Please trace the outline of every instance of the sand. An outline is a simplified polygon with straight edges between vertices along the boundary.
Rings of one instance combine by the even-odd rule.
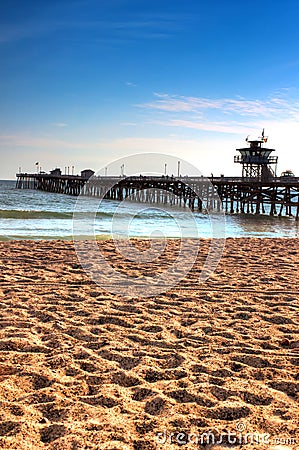
[[[225,251],[216,272],[203,285],[196,282],[209,242],[201,241],[198,261],[189,275],[170,291],[150,298],[124,297],[106,291],[92,282],[79,265],[71,242],[53,241],[14,241],[0,244],[1,273],[0,278],[1,327],[0,352],[0,449],[122,449],[145,450],[182,448],[222,448],[218,444],[205,446],[207,439],[201,435],[210,431],[215,439],[222,438],[229,448],[260,449],[299,449],[298,417],[299,379],[298,270],[299,258],[298,239],[227,239]],[[112,241],[99,242],[103,252],[126,272],[142,278],[144,271],[162,270],[158,260],[145,269],[123,260],[115,253]],[[165,251],[164,264],[170,264],[178,242],[170,240]],[[246,443],[246,433],[250,434],[247,439],[260,439],[260,444]],[[238,433],[228,438],[227,433]]]

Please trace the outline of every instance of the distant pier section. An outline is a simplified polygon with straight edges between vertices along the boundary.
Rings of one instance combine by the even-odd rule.
[[[120,201],[127,200],[151,204],[161,204],[180,207],[187,207],[195,211],[219,211],[223,209],[226,213],[259,214],[268,214],[272,216],[294,216],[298,221],[299,217],[299,178],[294,176],[290,170],[285,171],[281,176],[277,176],[277,157],[272,155],[273,149],[264,148],[264,144],[267,140],[263,132],[261,138],[254,140],[245,139],[249,146],[236,150],[240,153],[234,157],[234,162],[242,166],[242,177],[180,177],[176,177],[164,175],[152,177],[146,176],[95,176],[93,170],[83,170],[80,175],[62,174],[60,169],[56,169],[48,173],[17,173],[16,189],[32,189],[75,196],[85,195]]]
[[[91,170],[86,170],[81,172],[81,175],[63,175],[60,169],[54,169],[48,174],[43,172],[37,173],[19,173],[15,176],[17,177],[16,189],[32,189],[55,193],[65,194],[75,196],[79,196],[87,181],[95,173]]]

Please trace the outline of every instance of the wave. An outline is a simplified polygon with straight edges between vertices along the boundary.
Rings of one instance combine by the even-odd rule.
[[[147,220],[152,219],[157,220],[170,219],[172,215],[178,218],[178,219],[184,217],[184,211],[179,211],[175,210],[171,211],[167,211],[151,209],[135,212],[134,210],[128,211],[98,211],[96,214],[97,219],[104,218],[108,219],[113,217],[126,220],[127,219],[136,219]],[[0,209],[0,219],[39,220],[37,219],[55,220],[53,219],[69,220],[73,220],[73,211],[56,211],[34,210]],[[75,218],[90,219],[94,217],[94,211],[79,211],[75,213]]]
[[[72,212],[58,212],[52,211],[20,210],[0,210],[0,218],[5,219],[67,219],[72,218],[73,215]]]
[[[30,210],[5,210],[1,209],[0,212],[0,219],[20,219],[18,220],[46,219],[50,220],[51,219],[73,219],[73,211],[66,212],[56,211]],[[128,217],[142,219],[154,218],[156,219],[169,218],[169,214],[158,213],[154,212],[150,214],[141,213],[134,214],[133,210],[131,213],[107,211],[103,211],[101,212],[97,212],[96,216],[99,220],[99,218],[111,218],[114,216],[121,218],[125,218]],[[94,212],[85,212],[76,212],[75,216],[85,218],[87,219],[93,217]]]
[[[73,211],[65,212],[54,211],[32,210],[0,210],[0,219],[18,219],[22,220],[26,219],[49,219],[47,220],[54,219],[73,219]],[[80,217],[88,219],[92,217],[94,213],[90,212],[76,212],[76,217]],[[99,212],[96,214],[97,218],[113,217],[114,213],[112,212]]]

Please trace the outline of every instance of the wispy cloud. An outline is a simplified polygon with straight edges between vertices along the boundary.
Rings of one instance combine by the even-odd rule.
[[[224,133],[247,133],[253,131],[263,123],[268,122],[274,122],[289,121],[294,122],[299,120],[299,99],[290,99],[283,95],[275,95],[264,100],[258,99],[248,99],[240,97],[232,98],[219,98],[193,97],[154,93],[154,97],[153,101],[137,106],[151,113],[151,121],[157,124],[176,127],[189,128],[206,131],[212,131]]]
[[[69,124],[62,122],[58,122],[56,123],[51,124],[53,125],[53,126],[61,128],[69,126],[67,125]]]
[[[18,23],[6,24],[1,23],[0,36],[0,44],[8,43],[25,39],[35,38],[39,36],[56,33],[67,29],[70,33],[67,39],[73,39],[72,31],[87,33],[88,31],[92,33],[89,38],[91,40],[104,40],[109,41],[110,39],[114,42],[122,38],[131,40],[142,39],[161,39],[168,38],[175,34],[182,28],[182,24],[188,20],[187,18],[179,20],[176,16],[168,16],[149,14],[145,16],[136,14],[129,18],[122,20],[114,20],[110,18],[106,20],[74,20],[70,18],[55,19],[47,18],[49,19],[29,20]],[[76,39],[78,37],[76,32]]]
[[[210,110],[220,111],[224,113],[234,113],[249,116],[254,116],[273,117],[273,114],[282,114],[290,115],[299,114],[299,101],[288,101],[287,99],[280,97],[275,97],[264,100],[254,99],[256,100],[250,100],[243,98],[237,98],[233,99],[227,98],[219,99],[215,99],[199,97],[191,97],[154,93],[155,101],[141,105],[139,105],[151,109],[157,109],[163,111],[168,111],[179,112],[190,111],[200,113]]]
[[[252,133],[256,132],[256,125],[252,123],[250,124],[246,123],[228,122],[202,121],[192,120],[169,120],[164,122],[158,122],[162,125],[191,129],[213,132],[221,133],[238,134],[245,134]]]

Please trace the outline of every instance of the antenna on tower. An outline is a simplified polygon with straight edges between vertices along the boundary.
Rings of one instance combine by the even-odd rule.
[[[268,138],[268,136],[265,136],[265,130],[263,127],[262,133],[260,138],[262,142],[263,141],[265,143],[267,142]]]

